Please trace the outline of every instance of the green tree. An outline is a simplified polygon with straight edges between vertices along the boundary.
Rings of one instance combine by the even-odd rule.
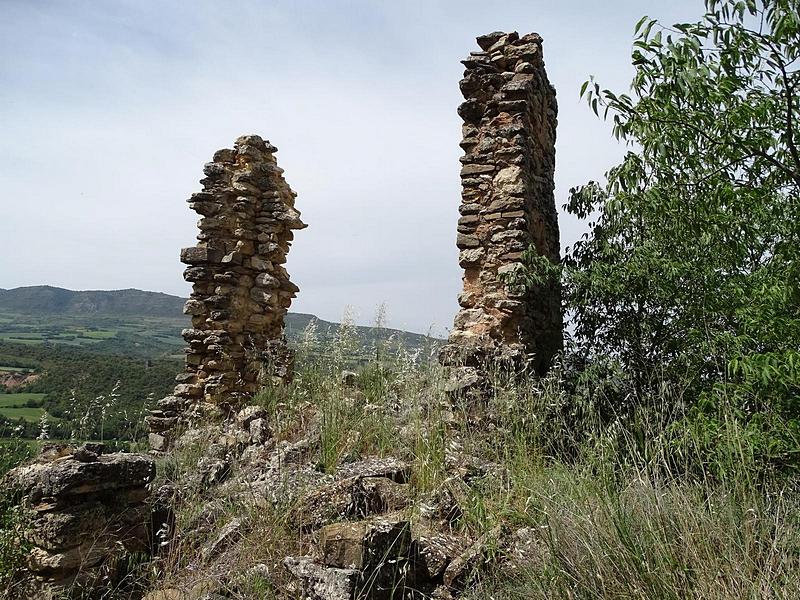
[[[752,454],[771,463],[791,464],[797,454],[800,408],[800,153],[798,149],[800,22],[797,0],[706,0],[706,14],[697,22],[665,26],[646,17],[637,23],[632,58],[635,74],[629,95],[603,89],[592,79],[580,90],[595,113],[613,121],[613,134],[631,146],[623,161],[606,174],[606,184],[593,182],[572,191],[567,210],[590,221],[588,233],[568,252],[565,261],[565,287],[572,316],[574,344],[583,360],[619,364],[626,378],[625,394],[616,399],[622,409],[626,399],[638,405],[664,396],[664,388],[682,405],[673,408],[682,425],[701,429],[712,451],[720,428],[720,410],[732,411]]]

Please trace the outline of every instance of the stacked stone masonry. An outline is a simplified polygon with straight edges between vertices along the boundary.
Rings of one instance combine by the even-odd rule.
[[[27,578],[17,583],[11,597],[47,599],[81,595],[84,589],[100,590],[114,584],[126,560],[132,556],[149,554],[154,541],[147,486],[155,477],[155,463],[152,457],[134,454],[116,453],[106,454],[102,444],[87,444],[79,448],[64,446],[45,446],[40,457],[32,463],[18,467],[7,474],[4,487],[22,498],[21,504],[26,513],[25,545],[29,550],[27,558]]]
[[[191,328],[182,332],[187,344],[185,370],[177,376],[174,393],[160,401],[158,407],[148,419],[153,449],[161,450],[167,446],[170,431],[182,416],[196,413],[198,407],[210,407],[226,412],[242,404],[262,386],[276,380],[291,378],[292,358],[283,334],[284,317],[298,289],[291,281],[283,265],[295,230],[305,228],[294,205],[295,194],[285,181],[274,157],[276,148],[255,134],[237,138],[233,149],[220,149],[204,167],[203,191],[193,194],[188,203],[200,215],[198,245],[181,250],[181,261],[188,265],[183,277],[194,285],[183,312],[191,316]]]
[[[496,32],[476,38],[481,49],[462,62],[466,68],[460,87],[465,99],[458,111],[463,120],[462,195],[457,239],[460,266],[464,269],[463,290],[459,297],[460,308],[448,343],[441,354],[443,364],[476,367],[487,361],[501,360],[518,366],[529,365],[542,374],[563,345],[563,323],[558,282],[527,288],[513,278],[523,267],[523,252],[530,247],[554,263],[560,260],[559,231],[554,196],[555,145],[557,108],[554,89],[547,79],[542,54],[542,39],[539,35]]]

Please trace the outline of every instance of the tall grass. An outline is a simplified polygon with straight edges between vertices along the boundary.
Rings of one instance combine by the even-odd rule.
[[[493,435],[481,435],[477,428],[468,435],[474,453],[494,459],[505,467],[505,478],[486,479],[473,488],[476,499],[466,517],[471,526],[481,530],[501,520],[524,533],[511,545],[513,568],[498,569],[475,589],[473,598],[639,598],[643,599],[726,598],[800,598],[800,499],[795,478],[763,470],[750,451],[734,417],[721,410],[721,426],[710,461],[707,440],[695,438],[692,430],[679,431],[663,415],[680,400],[667,390],[611,420],[595,412],[591,403],[581,407],[574,388],[566,386],[558,369],[546,379],[499,385],[487,408],[482,428],[493,430]]]

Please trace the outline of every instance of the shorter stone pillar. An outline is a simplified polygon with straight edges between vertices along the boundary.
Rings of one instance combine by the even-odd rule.
[[[18,495],[29,522],[22,541],[30,546],[26,577],[18,583],[23,598],[61,598],[64,593],[80,594],[82,590],[114,584],[120,563],[136,554],[149,554],[151,547],[151,507],[147,502],[149,494],[147,486],[155,477],[155,462],[151,456],[123,453],[105,454],[102,444],[87,444],[77,449],[66,446],[46,446],[36,461],[13,469],[6,475],[4,483],[13,494]]]
[[[265,384],[291,379],[293,355],[286,345],[283,331],[284,317],[297,290],[283,266],[295,229],[305,228],[294,205],[295,194],[285,181],[274,157],[276,148],[256,135],[238,137],[233,149],[218,150],[204,169],[203,191],[193,194],[189,201],[191,207],[200,214],[198,245],[181,250],[181,261],[188,265],[183,277],[194,285],[183,312],[191,316],[192,328],[182,331],[187,342],[185,371],[178,375],[174,394],[163,399],[148,418],[151,446],[158,451],[166,448],[169,432],[182,417],[200,407],[229,413],[243,404]]]

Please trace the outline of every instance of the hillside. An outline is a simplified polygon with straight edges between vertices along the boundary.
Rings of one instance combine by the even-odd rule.
[[[151,357],[163,355],[178,355],[184,343],[180,335],[181,330],[189,326],[188,319],[181,311],[186,298],[160,293],[134,289],[78,291],[49,286],[31,286],[11,289],[0,289],[0,340],[24,344],[52,343],[70,345],[105,354]],[[399,342],[412,351],[424,348],[437,341],[423,335],[389,328],[357,327],[353,329],[360,349],[357,354],[369,354],[377,341],[393,340]],[[319,319],[312,314],[290,313],[285,317],[286,335],[291,344],[296,343],[311,322],[316,321],[316,337],[321,344],[331,342],[341,324]]]

